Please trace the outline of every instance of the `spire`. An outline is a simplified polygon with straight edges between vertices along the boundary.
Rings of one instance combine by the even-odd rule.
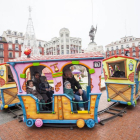
[[[25,35],[24,40],[23,46],[22,49],[22,56],[25,56],[24,51],[26,48],[32,49],[31,50],[31,56],[40,56],[39,47],[37,47],[36,43],[36,39],[35,35],[34,28],[31,16],[31,8],[29,5],[29,15],[28,22]]]

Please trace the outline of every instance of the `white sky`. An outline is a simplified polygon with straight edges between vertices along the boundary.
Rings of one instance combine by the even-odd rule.
[[[140,39],[140,17],[139,13],[140,9],[140,0],[83,0],[0,0],[0,14],[1,12],[0,21],[0,34],[2,35],[3,31],[5,31],[10,28],[12,31],[16,31],[25,33],[28,19],[29,12],[28,11],[28,7],[31,6],[32,8],[32,18],[35,30],[36,38],[47,41],[54,37],[59,37],[59,30],[64,27],[70,29],[70,37],[78,37],[82,38],[82,47],[85,48],[87,47],[90,41],[89,35],[89,31],[91,27],[92,23],[92,1],[93,1],[93,26],[98,26],[97,33],[95,38],[95,42],[99,45],[103,45],[104,46],[114,41],[118,40],[122,37],[132,35]]]

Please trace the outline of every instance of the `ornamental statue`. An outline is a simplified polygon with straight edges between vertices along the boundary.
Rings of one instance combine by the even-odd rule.
[[[95,36],[97,30],[97,26],[96,25],[96,30],[93,26],[92,24],[90,31],[89,30],[90,41],[91,39],[93,44]]]

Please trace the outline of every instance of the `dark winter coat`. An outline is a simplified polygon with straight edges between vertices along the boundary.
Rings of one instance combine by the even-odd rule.
[[[71,78],[63,78],[63,84],[65,81],[69,81],[71,84],[71,88],[74,89],[72,90],[76,92],[80,89],[82,89],[81,85],[79,83],[74,77],[74,76]],[[76,85],[77,89],[75,87]]]
[[[41,80],[39,79],[34,78],[33,83],[36,88],[37,92],[39,92],[41,94],[46,94],[46,89],[45,91],[40,89],[39,86],[41,82]]]
[[[36,91],[38,90],[34,90],[31,88],[27,87],[26,90],[27,94],[32,94],[40,100],[44,98]]]

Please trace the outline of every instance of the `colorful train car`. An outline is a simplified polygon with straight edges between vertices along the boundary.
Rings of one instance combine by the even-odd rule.
[[[105,81],[106,88],[107,94],[107,100],[110,101],[114,102],[118,102],[122,104],[134,105],[135,107],[136,102],[140,95],[138,91],[139,86],[139,80],[140,75],[137,68],[138,61],[139,60],[132,57],[122,56],[113,56],[103,60],[103,69]]]
[[[1,100],[1,110],[3,110],[5,108],[11,107],[17,105],[15,104],[20,104],[20,102],[17,95],[18,93],[17,89],[16,84],[14,81],[12,73],[9,65],[5,63],[4,63],[0,65],[0,84]]]
[[[75,54],[52,56],[42,56],[38,57],[22,58],[14,59],[7,63],[10,65],[15,80],[18,88],[18,96],[22,105],[24,120],[27,126],[31,127],[35,124],[37,127],[41,127],[44,123],[50,124],[51,123],[55,123],[60,124],[58,123],[71,124],[76,124],[80,128],[84,127],[85,124],[90,128],[94,127],[95,123],[98,123],[97,113],[98,109],[98,105],[101,94],[101,72],[102,62],[103,56],[97,53],[87,53],[83,54]],[[87,90],[88,106],[88,110],[74,112],[73,109],[73,103],[71,98],[64,93],[63,88],[63,72],[64,68],[68,67],[74,65],[81,65],[86,67],[88,72],[88,83]],[[40,111],[39,106],[39,101],[34,95],[26,93],[26,69],[30,69],[31,76],[37,70],[40,74],[42,71],[46,66],[52,73],[52,75],[54,83],[54,92],[52,102],[52,109],[53,110],[44,112]]]

